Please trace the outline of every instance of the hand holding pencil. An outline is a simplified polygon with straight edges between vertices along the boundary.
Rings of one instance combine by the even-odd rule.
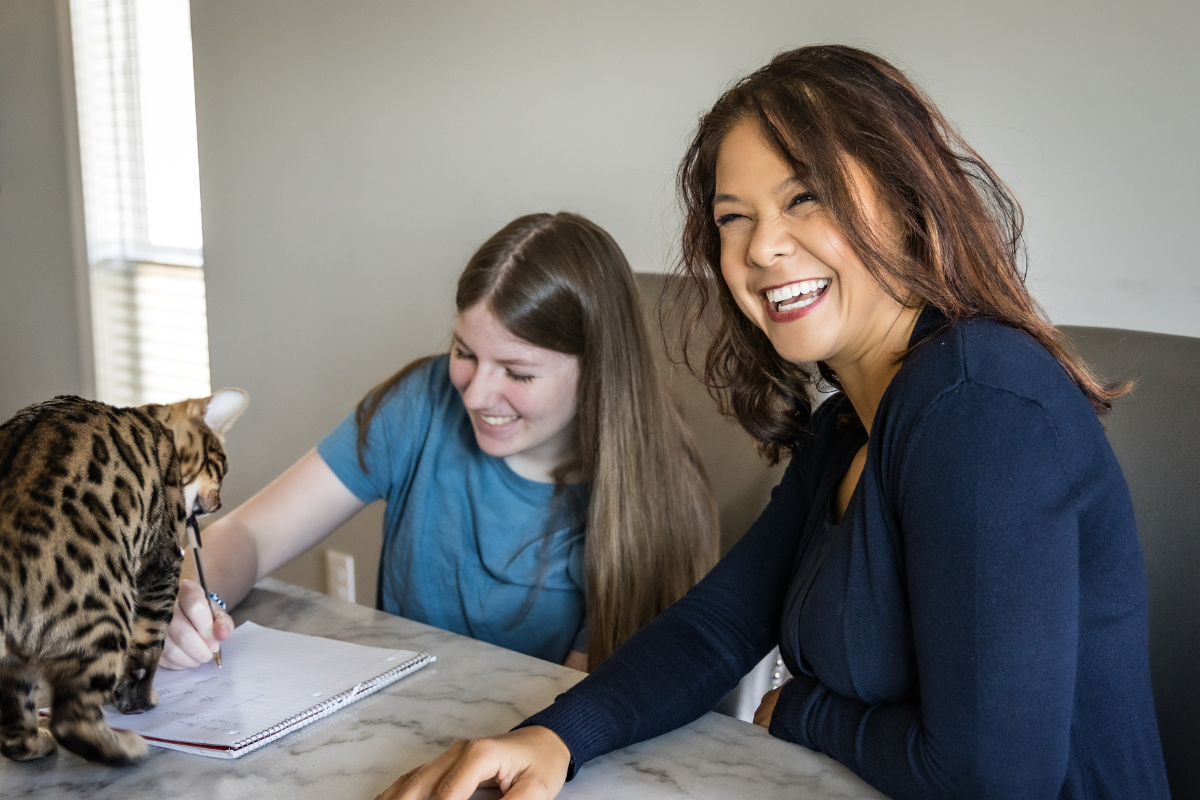
[[[195,667],[214,659],[214,654],[221,642],[232,636],[234,625],[231,617],[208,600],[202,587],[194,580],[182,579],[175,610],[159,666],[166,669],[185,669]]]

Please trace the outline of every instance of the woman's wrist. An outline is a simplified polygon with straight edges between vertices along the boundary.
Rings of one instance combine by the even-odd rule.
[[[565,740],[554,729],[538,724],[530,724],[521,728],[515,728],[511,733],[525,735],[534,740],[535,746],[546,759],[548,763],[562,766],[563,781],[570,781],[575,775],[575,757]]]

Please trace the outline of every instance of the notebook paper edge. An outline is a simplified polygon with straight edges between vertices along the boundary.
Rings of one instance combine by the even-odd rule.
[[[430,664],[438,659],[427,651],[421,651],[409,660],[347,690],[290,717],[265,730],[228,745],[211,745],[160,738],[145,734],[140,734],[150,745],[196,755],[226,759],[234,759],[256,750],[385,688]]]

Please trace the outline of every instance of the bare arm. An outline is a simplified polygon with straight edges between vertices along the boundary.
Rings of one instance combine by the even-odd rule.
[[[208,586],[232,607],[246,597],[255,582],[316,545],[365,506],[337,477],[314,448],[252,498],[210,526],[203,533],[203,557]],[[188,552],[176,609],[160,665],[169,668],[188,668],[210,660],[217,643],[232,634],[232,621],[222,613],[214,620],[196,580],[195,567]]]

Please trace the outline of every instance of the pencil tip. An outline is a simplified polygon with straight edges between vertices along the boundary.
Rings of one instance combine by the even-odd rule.
[[[223,668],[222,665],[222,658],[220,650],[214,651],[214,659],[219,669]]]

